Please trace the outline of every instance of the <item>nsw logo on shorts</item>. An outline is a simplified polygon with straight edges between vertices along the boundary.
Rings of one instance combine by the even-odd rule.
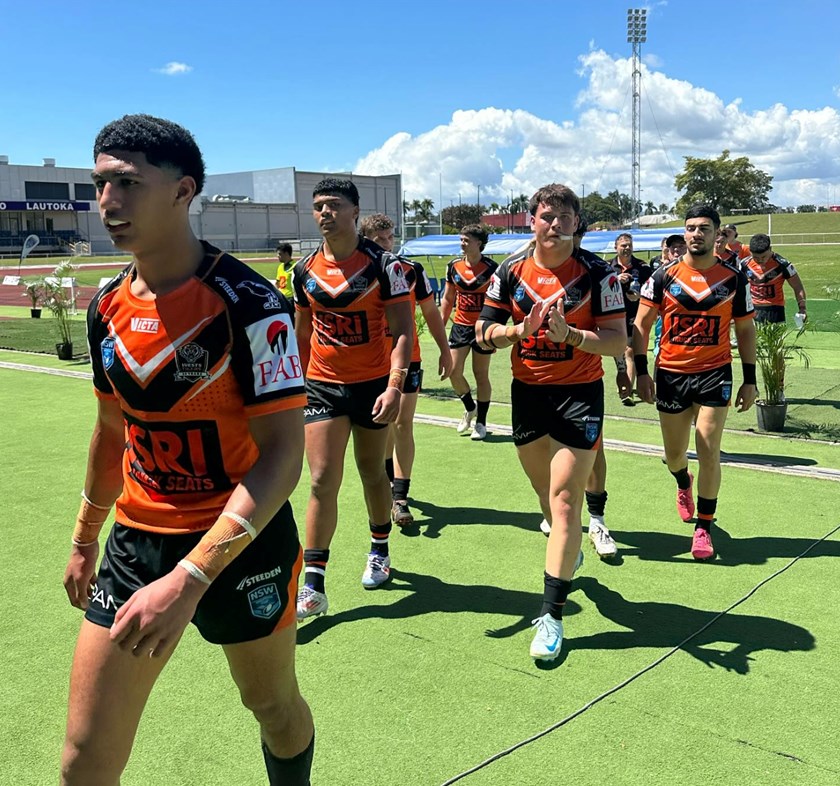
[[[270,619],[275,616],[282,606],[279,593],[276,584],[272,583],[266,585],[260,586],[248,593],[248,600],[253,617],[264,619]]]
[[[721,390],[721,396],[724,401],[729,401],[731,397],[732,391],[732,384],[727,382],[722,385]]]
[[[587,418],[585,422],[585,437],[588,442],[593,443],[597,440],[600,432],[600,419],[591,419]]]

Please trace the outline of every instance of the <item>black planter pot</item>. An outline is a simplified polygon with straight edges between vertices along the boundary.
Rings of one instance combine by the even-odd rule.
[[[760,402],[756,402],[757,421],[759,430],[771,432],[783,432],[786,417],[787,403],[775,404],[769,404]]]
[[[39,319],[41,316],[42,310],[39,308],[31,308],[30,310],[31,318],[35,319]]]
[[[56,347],[58,358],[62,360],[73,360],[73,343],[57,343]]]

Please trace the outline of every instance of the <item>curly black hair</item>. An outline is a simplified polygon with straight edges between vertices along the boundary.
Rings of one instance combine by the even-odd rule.
[[[178,170],[182,176],[192,177],[196,183],[196,194],[201,194],[205,183],[205,165],[200,151],[191,133],[176,123],[146,114],[125,115],[125,116],[106,125],[97,135],[93,150],[94,161],[102,153],[118,150],[143,153],[150,164],[157,167],[167,166]]]

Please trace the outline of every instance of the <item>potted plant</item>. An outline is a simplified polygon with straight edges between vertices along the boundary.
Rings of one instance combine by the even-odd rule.
[[[44,279],[45,289],[44,304],[51,313],[55,319],[55,324],[60,341],[56,345],[58,357],[64,360],[71,360],[73,356],[73,348],[71,326],[71,316],[75,305],[66,288],[62,286],[62,279],[69,277],[75,268],[70,261],[64,261],[57,266],[52,274]]]
[[[31,318],[37,319],[41,317],[42,307],[46,292],[46,284],[43,278],[37,278],[31,279],[25,282],[23,296],[29,298],[31,305],[30,310]]]
[[[786,323],[761,322],[756,325],[756,358],[762,384],[759,398],[756,401],[756,407],[758,426],[760,430],[780,432],[784,430],[787,408],[784,390],[786,363],[796,357],[802,361],[806,369],[810,366],[810,356],[799,342],[805,331],[809,329],[808,322],[798,329],[789,327]]]

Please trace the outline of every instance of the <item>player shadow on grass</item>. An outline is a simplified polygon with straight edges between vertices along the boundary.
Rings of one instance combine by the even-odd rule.
[[[596,606],[599,614],[628,630],[598,633],[588,636],[570,638],[564,641],[564,650],[618,650],[642,647],[659,648],[673,648],[714,619],[718,612],[698,609],[674,603],[626,600],[621,594],[606,587],[593,577],[576,578],[575,584]],[[745,676],[749,671],[752,654],[764,650],[773,650],[783,652],[812,650],[816,646],[813,634],[805,628],[770,617],[740,614],[734,611],[720,618],[683,646],[682,650],[711,668],[718,666]],[[723,648],[727,644],[733,644],[733,648]]]
[[[442,507],[430,502],[410,499],[410,507],[421,513],[425,518],[420,520],[416,519],[411,527],[403,529],[403,534],[411,536],[421,534],[426,538],[439,538],[441,530],[448,526],[463,525],[497,525],[512,526],[539,534],[539,523],[542,518],[540,514],[519,512],[473,507]]]
[[[540,593],[508,589],[487,585],[463,585],[445,582],[436,577],[391,569],[391,581],[366,596],[374,601],[376,597],[392,591],[413,593],[396,601],[377,605],[373,603],[318,617],[301,625],[297,634],[297,644],[308,644],[323,633],[340,624],[372,619],[406,619],[432,613],[451,613],[506,614],[515,620],[505,627],[486,631],[485,635],[494,638],[506,638],[529,628],[534,617],[538,616],[541,600]],[[570,616],[580,612],[580,606],[570,599],[564,609],[564,616]]]
[[[747,564],[758,565],[765,564],[771,559],[797,557],[813,544],[816,538],[790,538],[770,536],[733,537],[719,525],[715,525],[712,532],[716,555],[708,564],[730,567]],[[619,545],[619,553],[623,558],[636,557],[642,560],[669,562],[695,562],[690,553],[693,524],[676,524],[675,529],[683,529],[682,533],[609,530]],[[828,539],[815,546],[804,558],[827,557],[840,557],[840,540]]]

